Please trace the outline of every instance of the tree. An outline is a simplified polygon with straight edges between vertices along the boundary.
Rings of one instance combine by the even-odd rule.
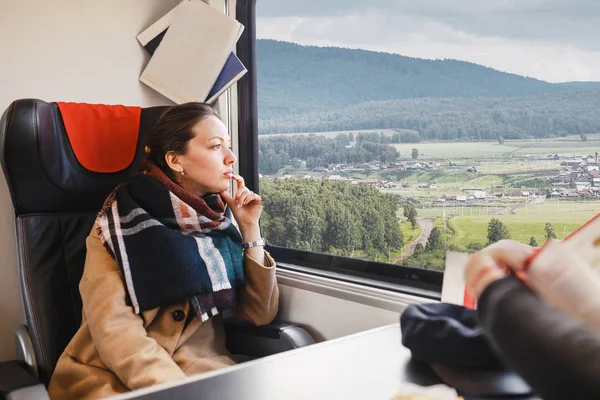
[[[431,232],[425,247],[425,252],[433,252],[437,250],[443,249],[443,244],[442,235],[440,230],[438,227],[434,227]]]
[[[422,254],[426,251],[421,243],[418,243],[415,247],[413,254],[413,256],[417,256]]]
[[[415,160],[418,158],[419,154],[419,153],[418,149],[414,148],[412,150],[412,159]]]
[[[364,185],[355,185],[345,182],[292,179],[280,179],[274,180],[262,178],[261,183],[261,194],[265,198],[261,224],[265,237],[273,244],[297,249],[349,256],[356,251],[361,251],[361,256],[372,260],[378,254],[388,254],[403,247],[404,240],[396,214],[398,206],[391,194],[385,194],[374,188]],[[356,198],[364,199],[364,202],[355,202]],[[313,201],[316,197],[321,201]]]
[[[411,214],[411,216],[409,218],[410,223],[413,230],[416,229],[418,223],[416,217],[416,212],[415,214]]]
[[[552,225],[552,224],[547,222],[545,225],[546,238],[548,239],[553,238],[557,238],[557,236]]]
[[[504,239],[510,239],[510,235],[508,230],[506,226],[503,222],[496,218],[492,218],[488,225],[488,235],[487,233],[488,240],[488,244],[494,243]]]
[[[416,229],[417,223],[417,216],[418,214],[416,208],[411,204],[405,204],[404,207],[404,215],[408,220],[411,224],[413,230]]]
[[[334,207],[327,209],[325,213],[325,229],[323,233],[323,244],[326,250],[330,251],[333,249],[341,250],[347,254],[350,253],[355,246],[354,227],[353,225],[354,221],[348,209],[341,203],[337,203]]]
[[[503,145],[504,143],[504,137],[500,135],[499,137],[498,135],[498,141],[500,145]]]
[[[586,141],[587,139],[587,138],[586,134],[582,133],[580,134],[580,138],[582,141]]]
[[[336,143],[337,141],[338,146],[345,146],[350,144],[351,139],[350,139],[348,134],[344,133],[340,133],[335,137]]]
[[[534,236],[532,236],[530,237],[529,246],[534,247],[538,247],[538,244]]]

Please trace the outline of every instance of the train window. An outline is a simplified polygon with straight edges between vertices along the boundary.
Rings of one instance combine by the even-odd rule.
[[[422,271],[443,271],[446,250],[473,251],[505,237],[527,244],[540,245],[549,237],[563,238],[600,210],[600,179],[598,155],[600,148],[600,59],[597,45],[590,33],[597,30],[591,3],[577,10],[566,4],[510,2],[368,1],[258,0],[256,4],[256,31],[258,160],[259,186],[265,205],[261,226],[266,239],[280,253],[299,260],[318,260],[323,264],[394,276],[413,277],[439,283],[439,277]]]

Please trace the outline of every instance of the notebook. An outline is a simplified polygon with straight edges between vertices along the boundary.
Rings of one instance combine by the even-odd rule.
[[[140,77],[141,81],[166,97],[178,104],[191,101],[206,101],[213,87],[243,30],[243,26],[235,20],[201,1],[184,1],[143,32],[138,35],[138,39],[145,48],[147,45],[153,55]]]
[[[207,98],[205,101],[208,103],[212,103],[226,90],[234,83],[247,73],[247,70],[235,53],[231,52],[227,60],[209,93]]]
[[[248,72],[247,70],[234,52],[231,52],[213,85],[207,97],[204,101],[208,103],[212,103],[226,90]],[[143,32],[138,35],[137,39],[150,55],[153,55],[165,35],[172,20],[173,10],[172,10]]]

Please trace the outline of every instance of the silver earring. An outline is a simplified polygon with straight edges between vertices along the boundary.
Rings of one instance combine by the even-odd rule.
[[[185,175],[183,168],[182,170],[181,168],[180,172],[182,176]]]

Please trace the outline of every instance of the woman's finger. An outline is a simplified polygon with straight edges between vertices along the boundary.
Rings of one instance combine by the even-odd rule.
[[[239,175],[234,175],[236,174],[232,175],[232,179],[236,181],[237,185],[237,189],[238,191],[245,187],[245,183],[244,178]]]
[[[246,204],[246,200],[251,194],[249,190],[245,190],[244,192],[240,194],[240,195],[236,200],[236,202],[238,206],[239,207],[244,206],[242,205]]]
[[[239,203],[238,199],[239,200],[240,196],[244,193],[244,191],[249,190],[245,185],[245,183],[244,178],[239,175],[233,175],[232,178],[237,184],[236,192],[235,197],[236,203],[240,204]]]
[[[243,187],[237,191],[235,197],[236,204],[242,204],[243,199],[248,195],[250,194],[250,190],[246,187]]]
[[[237,200],[237,205],[242,206],[250,203],[253,202],[262,204],[262,200],[260,196],[249,190],[244,190]]]
[[[245,204],[253,203],[262,204],[262,200],[260,196],[255,193],[251,191],[250,191],[249,195],[246,197],[242,203],[242,205],[247,205]]]

